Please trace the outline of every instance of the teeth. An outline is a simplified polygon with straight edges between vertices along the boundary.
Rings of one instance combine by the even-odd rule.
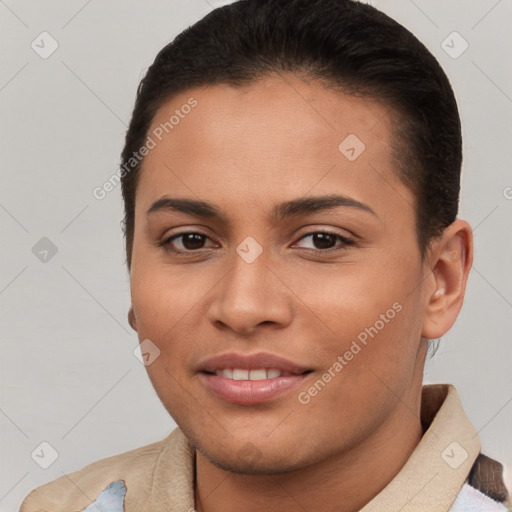
[[[256,370],[251,370],[249,373],[249,380],[254,380],[252,381],[259,380],[263,380],[267,379],[267,371],[264,369],[258,369]]]
[[[226,378],[233,379],[233,370],[231,369],[225,369],[221,371],[222,376]]]
[[[254,381],[261,380],[276,378],[282,376],[288,376],[293,374],[286,372],[282,372],[277,369],[257,369],[253,370],[237,369],[224,369],[222,370],[218,370],[214,373],[218,376],[220,376],[234,380],[240,381],[241,380],[250,380]]]
[[[248,370],[238,369],[234,369],[233,372],[233,380],[249,380],[249,372]]]

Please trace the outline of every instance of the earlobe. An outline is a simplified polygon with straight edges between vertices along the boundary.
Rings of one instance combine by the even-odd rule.
[[[461,220],[457,220],[446,228],[440,240],[436,241],[434,250],[432,251],[431,270],[435,285],[434,292],[431,291],[426,299],[426,308],[423,326],[422,336],[429,339],[437,339],[444,335],[451,327],[455,321],[462,306],[467,281],[472,262],[473,250],[472,230],[468,223]]]
[[[128,314],[128,321],[133,330],[137,331],[137,326],[135,314],[133,310],[133,306],[130,306]]]

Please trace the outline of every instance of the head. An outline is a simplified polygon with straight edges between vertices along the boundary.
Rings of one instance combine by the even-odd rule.
[[[349,450],[383,425],[406,417],[417,406],[428,339],[437,339],[451,327],[460,309],[472,256],[471,229],[457,217],[461,162],[461,128],[456,102],[448,80],[434,57],[409,31],[371,6],[347,0],[248,0],[218,8],[163,47],[140,84],[122,155],[122,184],[127,261],[131,279],[132,304],[129,320],[142,341],[149,338],[161,353],[146,369],[163,404],[198,450],[220,467],[243,472],[287,471],[317,462],[333,453]],[[307,371],[293,390],[261,403],[242,404],[220,398],[204,383],[208,358],[229,353],[248,355],[268,353],[287,359]],[[249,442],[256,447],[258,457],[242,456]]]

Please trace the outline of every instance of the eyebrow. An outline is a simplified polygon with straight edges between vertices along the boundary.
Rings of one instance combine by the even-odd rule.
[[[360,202],[347,196],[336,194],[304,197],[288,201],[278,204],[274,207],[271,215],[274,221],[279,222],[287,218],[328,210],[339,207],[346,207],[355,208],[378,217],[372,208],[366,204]],[[226,216],[214,204],[199,200],[180,198],[171,198],[166,196],[153,203],[147,212],[147,215],[163,211],[176,211],[200,217],[217,219],[227,224]]]

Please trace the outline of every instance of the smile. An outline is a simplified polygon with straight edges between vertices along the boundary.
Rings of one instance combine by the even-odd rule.
[[[215,375],[237,381],[257,381],[278,378],[284,376],[291,376],[295,374],[288,372],[284,372],[278,369],[272,368],[266,369],[261,369],[248,370],[244,369],[224,369],[215,371]]]

